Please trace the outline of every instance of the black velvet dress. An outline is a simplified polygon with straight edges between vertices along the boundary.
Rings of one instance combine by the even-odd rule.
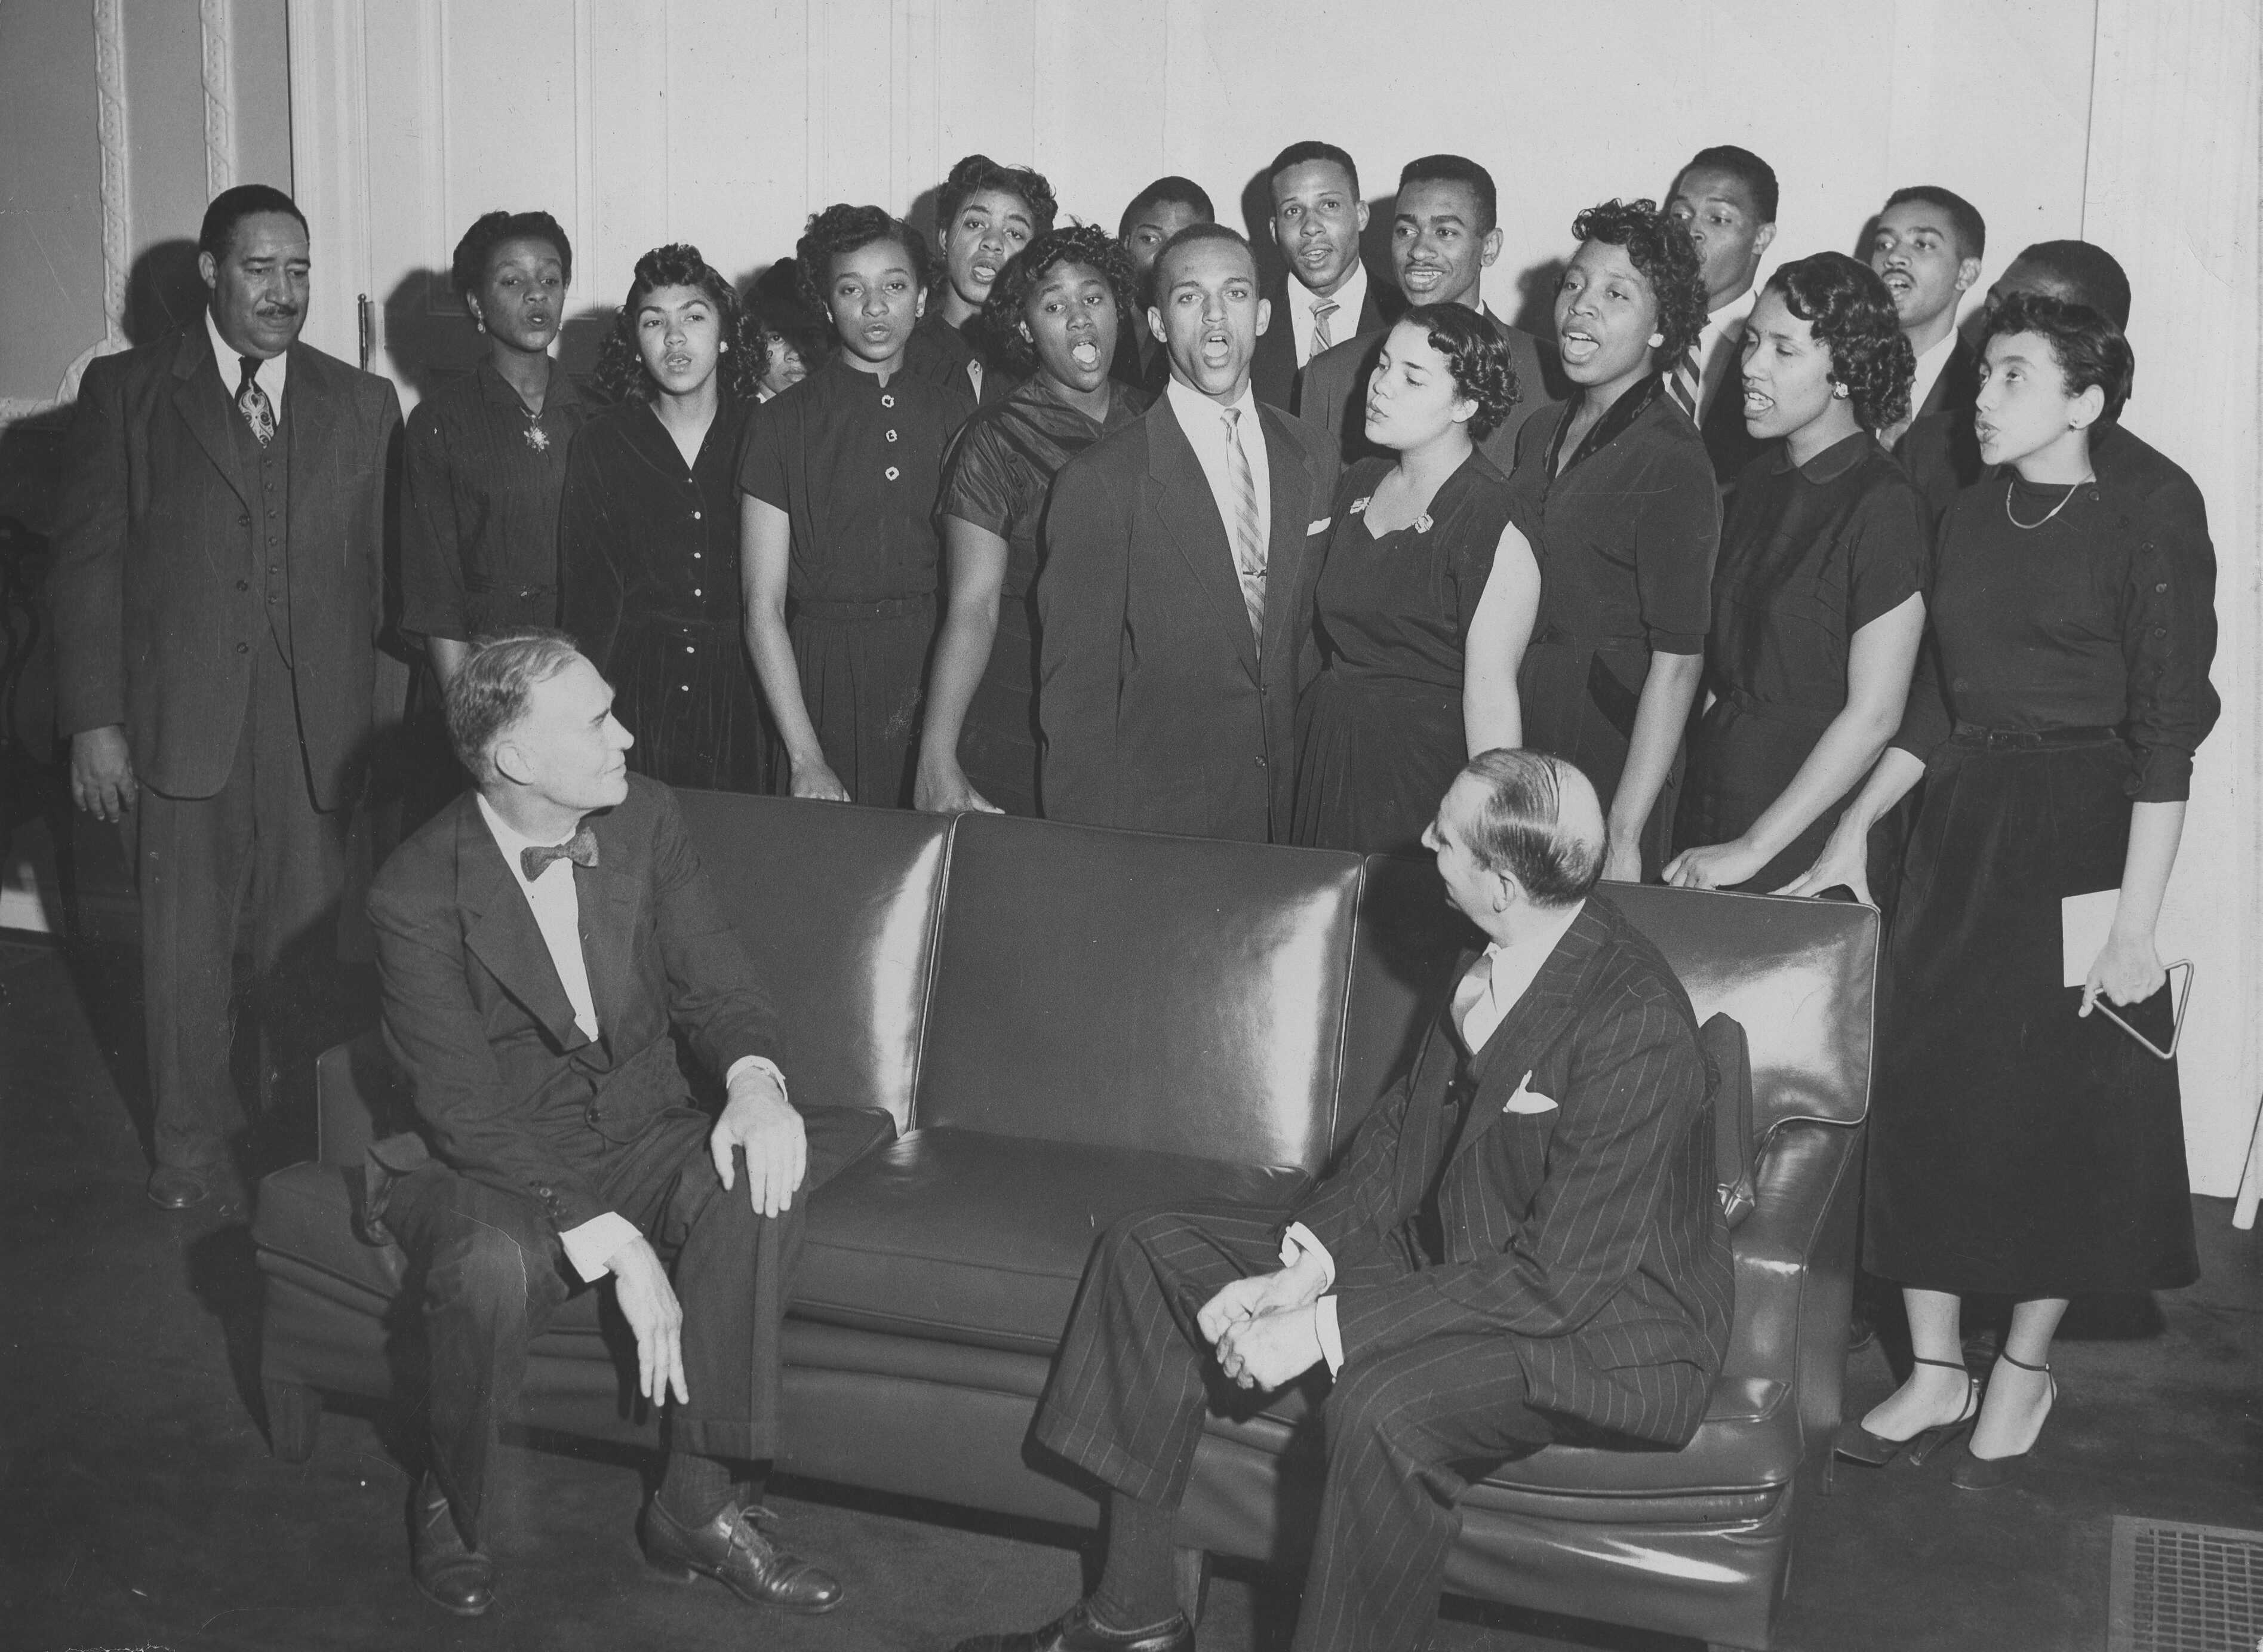
[[[739,489],[787,513],[792,524],[788,622],[805,703],[828,764],[855,803],[908,807],[924,671],[935,633],[940,552],[934,518],[942,465],[951,439],[972,409],[972,396],[900,370],[886,385],[837,356],[752,414],[737,473]],[[790,767],[782,750],[773,766],[773,790],[790,790]]]
[[[2186,798],[2194,751],[2219,710],[2207,677],[2215,646],[2213,559],[2205,543],[2160,534],[2129,492],[2109,485],[2042,488],[1992,477],[1958,494],[1944,516],[1929,607],[1929,652],[1897,744],[1927,761],[1889,958],[1865,1199],[1865,1266],[1895,1283],[1948,1292],[2050,1296],[2179,1287],[2197,1277],[2177,1075],[2100,1014],[2078,1018],[2081,988],[2063,986],[2061,899],[2121,885],[2134,802]],[[2124,1016],[2165,1046],[2173,995],[2165,988]]]
[[[968,420],[945,467],[937,515],[957,518],[1003,537],[1009,552],[990,658],[962,724],[958,756],[969,781],[984,797],[1009,813],[1038,814],[1039,744],[1036,711],[1037,666],[1036,616],[1031,594],[1037,573],[1038,530],[1052,479],[1068,460],[1144,411],[1149,400],[1143,392],[1114,383],[1105,424],[1098,424],[1060,400],[1035,376]]]
[[[725,394],[690,467],[650,406],[640,400],[607,408],[589,422],[573,446],[560,513],[561,623],[616,689],[614,713],[637,739],[626,758],[632,768],[671,786],[760,792],[768,782],[768,741],[743,641],[738,559],[737,457],[750,408]]]
[[[1781,442],[1771,443],[1737,478],[1713,586],[1712,626],[1706,645],[1706,687],[1716,697],[1694,734],[1675,824],[1674,851],[1727,842],[1743,834],[1790,784],[1824,732],[1846,707],[1849,650],[1855,632],[1923,590],[1927,560],[1923,516],[1917,494],[1899,467],[1868,432],[1859,431],[1797,466]],[[1812,866],[1843,810],[1844,799],[1824,812],[1741,889],[1765,892],[1782,887]],[[1884,901],[1891,836],[1882,826],[1873,835],[1872,891]]]
[[[907,346],[904,370],[951,393],[965,395],[969,406],[988,407],[1001,401],[1017,382],[1017,378],[1004,369],[989,346],[980,314],[958,327],[944,320],[938,295],[931,294],[928,313],[919,321]]]
[[[1297,789],[1291,840],[1298,844],[1371,852],[1419,853],[1421,834],[1468,754],[1463,699],[1465,642],[1504,528],[1513,523],[1530,539],[1533,524],[1510,480],[1480,453],[1474,452],[1439,489],[1423,519],[1378,537],[1369,531],[1364,514],[1369,499],[1396,462],[1385,457],[1362,460],[1345,474],[1336,491],[1330,537],[1315,580],[1314,628],[1322,665],[1298,701]]]

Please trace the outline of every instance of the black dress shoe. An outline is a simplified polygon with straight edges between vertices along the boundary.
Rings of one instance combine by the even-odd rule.
[[[639,1537],[646,1559],[656,1569],[680,1581],[688,1581],[697,1573],[714,1577],[748,1602],[777,1605],[812,1616],[832,1611],[842,1601],[842,1586],[830,1574],[777,1547],[757,1526],[770,1518],[762,1507],[727,1505],[712,1520],[695,1529],[680,1523],[656,1497],[647,1504],[639,1522]]]
[[[488,1555],[464,1543],[446,1497],[428,1473],[412,1502],[410,1512],[412,1575],[418,1588],[431,1602],[456,1616],[474,1617],[485,1613],[493,1604],[493,1565]]]
[[[1182,1615],[1160,1627],[1128,1632],[1108,1629],[1092,1621],[1086,1602],[1080,1602],[1056,1620],[1035,1631],[973,1636],[958,1642],[951,1652],[1194,1652],[1194,1629]]]
[[[147,1194],[152,1203],[165,1210],[184,1210],[203,1202],[210,1190],[207,1180],[217,1180],[216,1172],[160,1165],[153,1171],[147,1182]]]

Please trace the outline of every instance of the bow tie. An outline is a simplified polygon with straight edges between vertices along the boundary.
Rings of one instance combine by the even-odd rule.
[[[585,823],[563,844],[553,846],[528,846],[521,850],[521,865],[524,877],[531,882],[541,876],[553,862],[559,860],[569,860],[580,866],[595,868],[598,863],[598,848],[591,828]]]

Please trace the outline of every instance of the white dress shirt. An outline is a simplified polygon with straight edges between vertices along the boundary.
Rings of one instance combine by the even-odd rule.
[[[236,398],[242,379],[241,352],[226,341],[208,305],[203,311],[218,371],[231,403]],[[287,351],[263,361],[255,371],[254,379],[266,395],[278,423],[281,417],[287,371]]]
[[[522,834],[504,821],[483,795],[474,794],[478,807],[514,879],[526,898],[581,1031],[594,1042],[601,1035],[579,929],[578,892],[570,860],[552,860],[532,880],[524,876],[522,851],[528,848],[554,846]],[[609,1260],[625,1243],[642,1236],[634,1224],[616,1211],[607,1211],[560,1234],[569,1260],[584,1282],[593,1281],[609,1272]],[[731,1064],[726,1086],[749,1067],[768,1071],[784,1093],[784,1077],[768,1058],[748,1055]]]
[[[1285,321],[1291,327],[1296,364],[1300,370],[1312,357],[1315,320],[1312,312],[1313,305],[1330,301],[1340,307],[1328,315],[1331,345],[1342,343],[1356,335],[1368,292],[1368,278],[1363,262],[1356,259],[1351,275],[1335,293],[1323,297],[1303,285],[1291,271],[1286,281],[1283,299],[1290,314]],[[1284,318],[1275,314],[1269,325],[1283,325]]]
[[[1758,299],[1758,288],[1749,287],[1740,295],[1710,314],[1697,342],[1702,372],[1698,389],[1697,422],[1702,424],[1723,384],[1739,378],[1744,331]]]
[[[1471,967],[1471,973],[1490,963],[1490,979],[1463,1019],[1459,1031],[1471,1054],[1482,1050],[1529,987],[1584,907],[1584,899],[1564,909],[1559,918],[1512,946],[1493,942]],[[1280,1255],[1283,1268],[1292,1266],[1308,1252],[1316,1256],[1322,1266],[1325,1291],[1333,1289],[1336,1266],[1325,1244],[1302,1223],[1292,1223],[1284,1232]],[[1332,1375],[1340,1372],[1345,1359],[1337,1317],[1335,1295],[1325,1294],[1315,1304],[1315,1332]]]
[[[1169,381],[1166,393],[1173,411],[1200,462],[1232,551],[1238,509],[1226,446],[1225,406],[1181,382],[1175,375]],[[1236,434],[1251,469],[1256,498],[1261,554],[1270,546],[1269,461],[1254,393],[1246,381],[1240,398],[1230,405],[1240,411]]]
[[[1938,343],[1916,357],[1907,419],[1915,419],[1944,370],[1958,340],[1958,332],[1952,327]]]

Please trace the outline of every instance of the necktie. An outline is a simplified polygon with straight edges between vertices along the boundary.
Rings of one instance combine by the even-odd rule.
[[[598,864],[598,848],[590,827],[584,822],[566,842],[554,846],[528,846],[521,850],[521,866],[524,877],[531,882],[541,876],[552,863],[559,860],[568,860],[580,866],[594,868]]]
[[[260,357],[242,355],[239,358],[242,369],[242,379],[235,398],[236,406],[246,420],[260,445],[264,449],[271,442],[277,428],[271,400],[257,380],[257,371],[263,363]]]
[[[1320,299],[1312,305],[1311,313],[1313,323],[1312,353],[1316,356],[1330,348],[1333,343],[1329,318],[1341,307],[1338,303],[1329,299]]]
[[[1698,418],[1698,397],[1702,379],[1703,362],[1697,341],[1693,341],[1668,379],[1668,386],[1675,400],[1694,421]]]
[[[1237,434],[1242,409],[1227,408],[1222,414],[1231,480],[1234,493],[1233,546],[1237,571],[1252,631],[1262,651],[1266,589],[1266,549],[1261,531],[1254,473]]]
[[[1482,954],[1457,985],[1452,1006],[1454,1026],[1466,1050],[1474,1056],[1483,1041],[1471,1035],[1471,1014],[1481,1006],[1489,1004],[1495,956],[1489,950]],[[1493,1027],[1477,1029],[1489,1035]]]

